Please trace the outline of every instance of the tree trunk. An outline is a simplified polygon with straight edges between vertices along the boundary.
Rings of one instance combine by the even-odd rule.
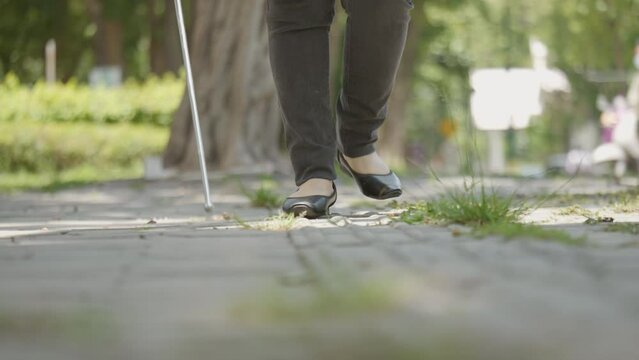
[[[281,119],[268,59],[267,32],[264,20],[265,8],[263,0],[241,1],[217,0],[196,0],[192,2],[194,16],[191,31],[190,45],[196,90],[207,161],[211,169],[227,170],[235,166],[253,166],[258,163],[272,164],[280,159],[279,147],[281,131]],[[192,169],[197,167],[197,156],[188,97],[186,92],[173,122],[170,139],[164,154],[164,163],[167,168]]]
[[[178,72],[182,64],[178,31],[176,19],[176,13],[174,0],[165,0],[165,9],[163,19],[164,24],[163,45],[163,49],[165,61],[166,71]]]
[[[169,72],[178,72],[181,65],[180,49],[175,9],[174,0],[147,0],[148,16],[150,39],[150,52],[151,72],[160,75]]]
[[[86,0],[86,5],[90,16],[97,27],[97,31],[94,40],[94,50],[96,57],[96,65],[101,66],[118,66],[124,69],[123,36],[122,25],[120,21],[108,18],[104,16],[104,9],[105,3],[101,0]]]
[[[419,53],[420,39],[424,26],[425,17],[423,7],[424,1],[415,1],[415,7],[412,13],[412,20],[409,30],[405,49],[393,92],[390,99],[388,118],[380,129],[378,151],[384,158],[387,163],[391,166],[400,168],[405,166],[405,148],[407,128],[407,115],[406,113],[412,92],[412,88],[415,69]]]
[[[150,40],[150,47],[149,51],[150,57],[150,64],[151,72],[155,74],[163,74],[166,70],[166,64],[162,46],[163,48],[162,14],[158,14],[159,10],[160,1],[163,3],[165,0],[146,0]]]

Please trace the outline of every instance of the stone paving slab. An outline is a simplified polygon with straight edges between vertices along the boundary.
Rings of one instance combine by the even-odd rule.
[[[241,359],[558,359],[562,360],[635,359],[639,353],[639,241],[636,235],[605,232],[605,225],[587,226],[579,216],[559,216],[553,207],[540,208],[525,219],[589,238],[583,248],[527,239],[507,241],[493,237],[480,240],[469,235],[453,236],[454,228],[430,225],[411,225],[389,222],[383,202],[364,203],[352,183],[339,183],[339,198],[330,219],[300,220],[299,226],[287,231],[246,230],[227,216],[233,213],[251,224],[277,212],[252,208],[231,182],[213,183],[216,210],[211,214],[202,213],[198,182],[169,180],[161,182],[118,182],[45,194],[31,193],[0,196],[0,359],[7,359]],[[529,180],[493,179],[494,186],[504,193],[525,188],[524,196],[537,196],[561,186],[562,180]],[[413,201],[438,196],[444,186],[429,179],[404,179],[406,193],[401,200]],[[597,180],[577,179],[564,193],[600,195],[628,189]],[[639,214],[614,212],[600,207],[596,208],[622,222],[639,222]],[[446,187],[460,183],[460,179],[445,179]],[[282,187],[283,194],[294,188]],[[349,204],[360,202],[356,210]]]

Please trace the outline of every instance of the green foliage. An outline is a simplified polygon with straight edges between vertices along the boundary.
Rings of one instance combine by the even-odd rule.
[[[55,39],[58,47],[57,68],[58,78],[65,80],[74,77],[85,81],[91,69],[96,64],[98,56],[94,51],[96,42],[104,40],[98,38],[98,23],[90,14],[87,0],[0,0],[0,69],[0,79],[9,72],[15,73],[29,84],[44,76],[44,64],[43,53],[46,42],[50,39]],[[109,21],[111,25],[121,29],[121,48],[111,48],[117,54],[122,54],[125,76],[141,79],[149,75],[151,58],[151,36],[164,43],[176,35],[173,28],[165,29],[164,16],[170,15],[163,0],[134,1],[122,0],[98,0],[105,21]],[[192,0],[184,0],[185,13],[188,23]],[[168,20],[175,21],[171,15]]]
[[[632,62],[632,57],[635,41],[639,36],[639,26],[636,20],[639,13],[638,5],[636,0],[566,0],[561,2],[552,1],[546,17],[541,19],[539,31],[554,50],[553,55],[562,68],[583,69],[598,69],[602,70],[617,69],[621,70],[631,68]]]
[[[31,82],[38,78],[43,76],[44,63],[43,58],[44,46],[49,39],[55,39],[58,46],[58,72],[64,78],[89,70],[81,64],[90,55],[91,44],[90,20],[87,15],[83,0],[68,0],[62,1],[40,0],[0,0],[0,57],[0,80],[7,72],[14,72],[26,81]]]
[[[143,83],[128,81],[124,86],[117,88],[93,88],[73,82],[49,84],[40,81],[31,87],[20,84],[16,76],[8,75],[0,85],[0,127],[9,122],[35,121],[40,123],[57,122],[124,123],[144,123],[165,126],[171,123],[173,114],[181,99],[184,89],[183,80],[167,75],[161,78],[152,77]]]
[[[131,165],[148,155],[161,153],[165,146],[168,138],[168,129],[162,128],[127,124],[109,125],[53,123],[21,122],[0,122],[0,172],[55,172],[87,164],[126,167]]]
[[[416,72],[413,101],[411,102],[408,140],[422,148],[427,158],[433,158],[439,153],[444,139],[440,129],[445,122],[453,122],[457,130],[451,140],[461,153],[482,150],[482,139],[474,134],[475,130],[471,122],[469,100],[472,92],[469,81],[470,71],[475,68],[486,67],[529,66],[527,35],[531,28],[531,18],[534,14],[526,3],[500,0],[495,1],[444,1],[426,2],[423,9],[427,26],[422,33],[420,59]],[[469,159],[459,158],[462,173],[471,173]]]
[[[119,88],[92,88],[72,82],[65,84],[47,84],[40,82],[30,87],[20,84],[16,76],[8,75],[0,85],[0,190],[5,191],[28,189],[54,190],[66,186],[126,177],[139,177],[142,173],[142,159],[146,156],[160,154],[166,145],[169,133],[168,125],[181,97],[183,89],[182,81],[173,77],[153,78],[144,83],[130,82]]]
[[[639,36],[639,24],[636,20],[639,9],[637,0],[573,0],[563,1],[481,0],[445,2],[427,2],[417,9],[425,12],[425,27],[422,32],[420,60],[415,73],[414,94],[411,102],[408,141],[421,147],[426,158],[435,158],[440,151],[442,139],[438,126],[447,118],[456,122],[458,130],[454,140],[458,148],[468,148],[472,140],[470,119],[468,74],[472,69],[487,67],[527,67],[531,65],[528,42],[531,37],[539,38],[549,46],[549,66],[560,68],[568,75],[573,93],[565,96],[550,94],[544,114],[532,120],[532,128],[525,132],[517,132],[516,141],[510,142],[508,152],[518,160],[539,161],[552,154],[566,151],[570,145],[569,140],[575,129],[588,121],[596,121],[598,114],[595,106],[597,94],[614,95],[625,92],[626,84],[622,81],[595,84],[590,77],[592,71],[606,72],[612,70],[632,71],[632,53],[635,41]],[[477,141],[481,151],[484,139],[478,137]]]

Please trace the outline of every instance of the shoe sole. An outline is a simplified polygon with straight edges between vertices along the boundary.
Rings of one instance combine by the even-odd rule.
[[[303,205],[296,205],[291,208],[290,212],[291,214],[292,212],[295,217],[303,217],[307,218],[312,219],[316,218],[322,215],[322,214],[316,212],[311,208],[307,206]]]
[[[384,194],[379,197],[376,197],[376,199],[380,199],[383,200],[398,197],[402,195],[402,190],[400,189],[395,189],[397,190],[392,190]]]

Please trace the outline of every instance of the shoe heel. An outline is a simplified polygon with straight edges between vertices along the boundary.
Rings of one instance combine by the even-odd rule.
[[[340,163],[339,162],[339,167],[341,171],[350,177],[352,177],[352,175],[348,169],[344,167],[345,166]]]
[[[338,152],[337,159],[338,167],[339,165],[340,170],[350,177],[353,177],[353,175],[350,171],[343,163],[343,156],[342,154]]]

